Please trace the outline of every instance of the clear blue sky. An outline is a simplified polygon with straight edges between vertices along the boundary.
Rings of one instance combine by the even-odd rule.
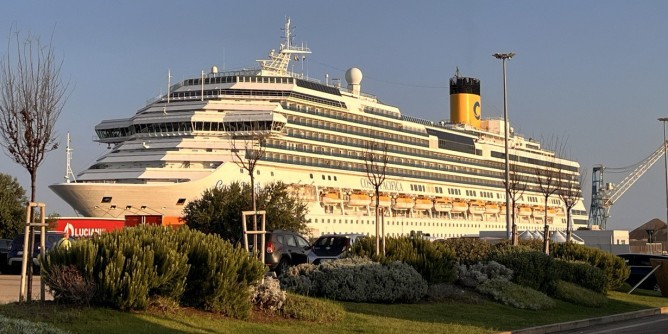
[[[73,139],[73,170],[78,174],[107,150],[105,145],[93,143],[94,125],[105,119],[130,117],[151,98],[165,92],[167,71],[171,70],[174,82],[209,70],[212,65],[229,70],[253,66],[271,50],[277,48],[285,16],[290,16],[296,29],[296,41],[305,41],[313,52],[303,68],[313,78],[343,78],[344,70],[355,65],[363,71],[362,90],[400,108],[404,114],[431,120],[449,119],[448,81],[458,66],[462,74],[482,80],[483,117],[501,117],[503,108],[501,63],[491,56],[496,52],[517,52],[507,67],[509,117],[516,132],[538,139],[556,137],[568,143],[568,156],[578,161],[589,176],[595,163],[615,167],[631,165],[643,159],[661,145],[663,129],[657,118],[667,116],[668,44],[663,36],[668,32],[668,1],[329,1],[9,1],[4,3],[0,12],[0,55],[7,54],[7,37],[12,26],[48,39],[53,33],[53,44],[64,61],[62,75],[71,82],[71,94],[57,126],[62,146],[50,154],[38,174],[38,200],[47,203],[47,211],[73,216],[73,211],[47,188],[51,183],[62,182],[65,168],[65,134],[69,131]],[[609,228],[633,228],[653,218],[667,219],[663,162],[659,161],[613,208]],[[0,155],[0,171],[17,177],[26,189],[30,189],[28,174],[5,155]],[[583,188],[589,204],[590,178]],[[608,181],[621,181],[622,175],[610,174]]]

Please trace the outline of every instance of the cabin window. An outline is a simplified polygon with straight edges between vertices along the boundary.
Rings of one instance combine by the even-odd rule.
[[[184,204],[186,200],[185,198],[179,198],[176,203],[178,205],[184,205]]]
[[[101,203],[110,203],[112,199],[112,197],[103,197],[101,201]]]

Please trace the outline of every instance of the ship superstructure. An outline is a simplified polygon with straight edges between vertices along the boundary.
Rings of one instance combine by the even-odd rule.
[[[260,185],[278,181],[288,184],[297,195],[309,204],[308,223],[314,236],[334,232],[375,233],[375,194],[366,172],[365,158],[370,148],[382,146],[387,157],[386,176],[379,199],[387,235],[401,235],[418,232],[441,238],[475,235],[482,230],[505,230],[504,121],[482,118],[479,80],[455,75],[450,82],[451,110],[450,121],[433,122],[405,115],[397,108],[361,91],[362,72],[354,67],[346,72],[347,88],[306,78],[288,70],[290,61],[311,51],[306,47],[293,45],[289,19],[285,26],[285,38],[278,51],[272,50],[267,60],[259,60],[260,69],[221,72],[214,66],[208,74],[185,80],[170,87],[168,94],[149,103],[130,118],[103,121],[95,127],[98,142],[108,144],[111,150],[75,178],[76,182],[55,184],[50,187],[78,212],[86,216],[111,217],[159,215],[163,224],[179,224],[183,209],[188,202],[199,198],[205,189],[235,182],[249,182],[247,171],[240,167],[238,157],[256,149],[264,152],[255,169],[255,180]],[[566,230],[565,207],[557,195],[549,197],[547,213],[544,208],[544,198],[538,190],[536,169],[558,171],[562,184],[572,183],[579,190],[579,163],[555,156],[554,152],[540,148],[540,143],[511,132],[509,147],[514,174],[522,176],[527,188],[518,199],[516,211],[518,230],[542,230],[545,214],[553,230]],[[584,205],[580,197],[573,211],[575,226],[586,225]]]

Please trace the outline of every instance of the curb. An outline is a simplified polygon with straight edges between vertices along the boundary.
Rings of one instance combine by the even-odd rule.
[[[533,327],[509,331],[498,332],[497,334],[543,334],[569,330],[579,329],[591,326],[611,323],[615,322],[646,317],[663,314],[668,314],[668,307],[661,307],[613,315],[595,318],[592,318],[580,320]]]

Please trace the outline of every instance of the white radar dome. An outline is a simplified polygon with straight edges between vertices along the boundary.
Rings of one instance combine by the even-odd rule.
[[[215,65],[211,67],[211,73],[213,74],[217,74],[218,72],[218,70],[217,65],[216,67]]]
[[[351,85],[360,85],[363,77],[362,71],[355,67],[351,67],[353,68],[348,69],[345,74],[345,78],[348,84]]]

